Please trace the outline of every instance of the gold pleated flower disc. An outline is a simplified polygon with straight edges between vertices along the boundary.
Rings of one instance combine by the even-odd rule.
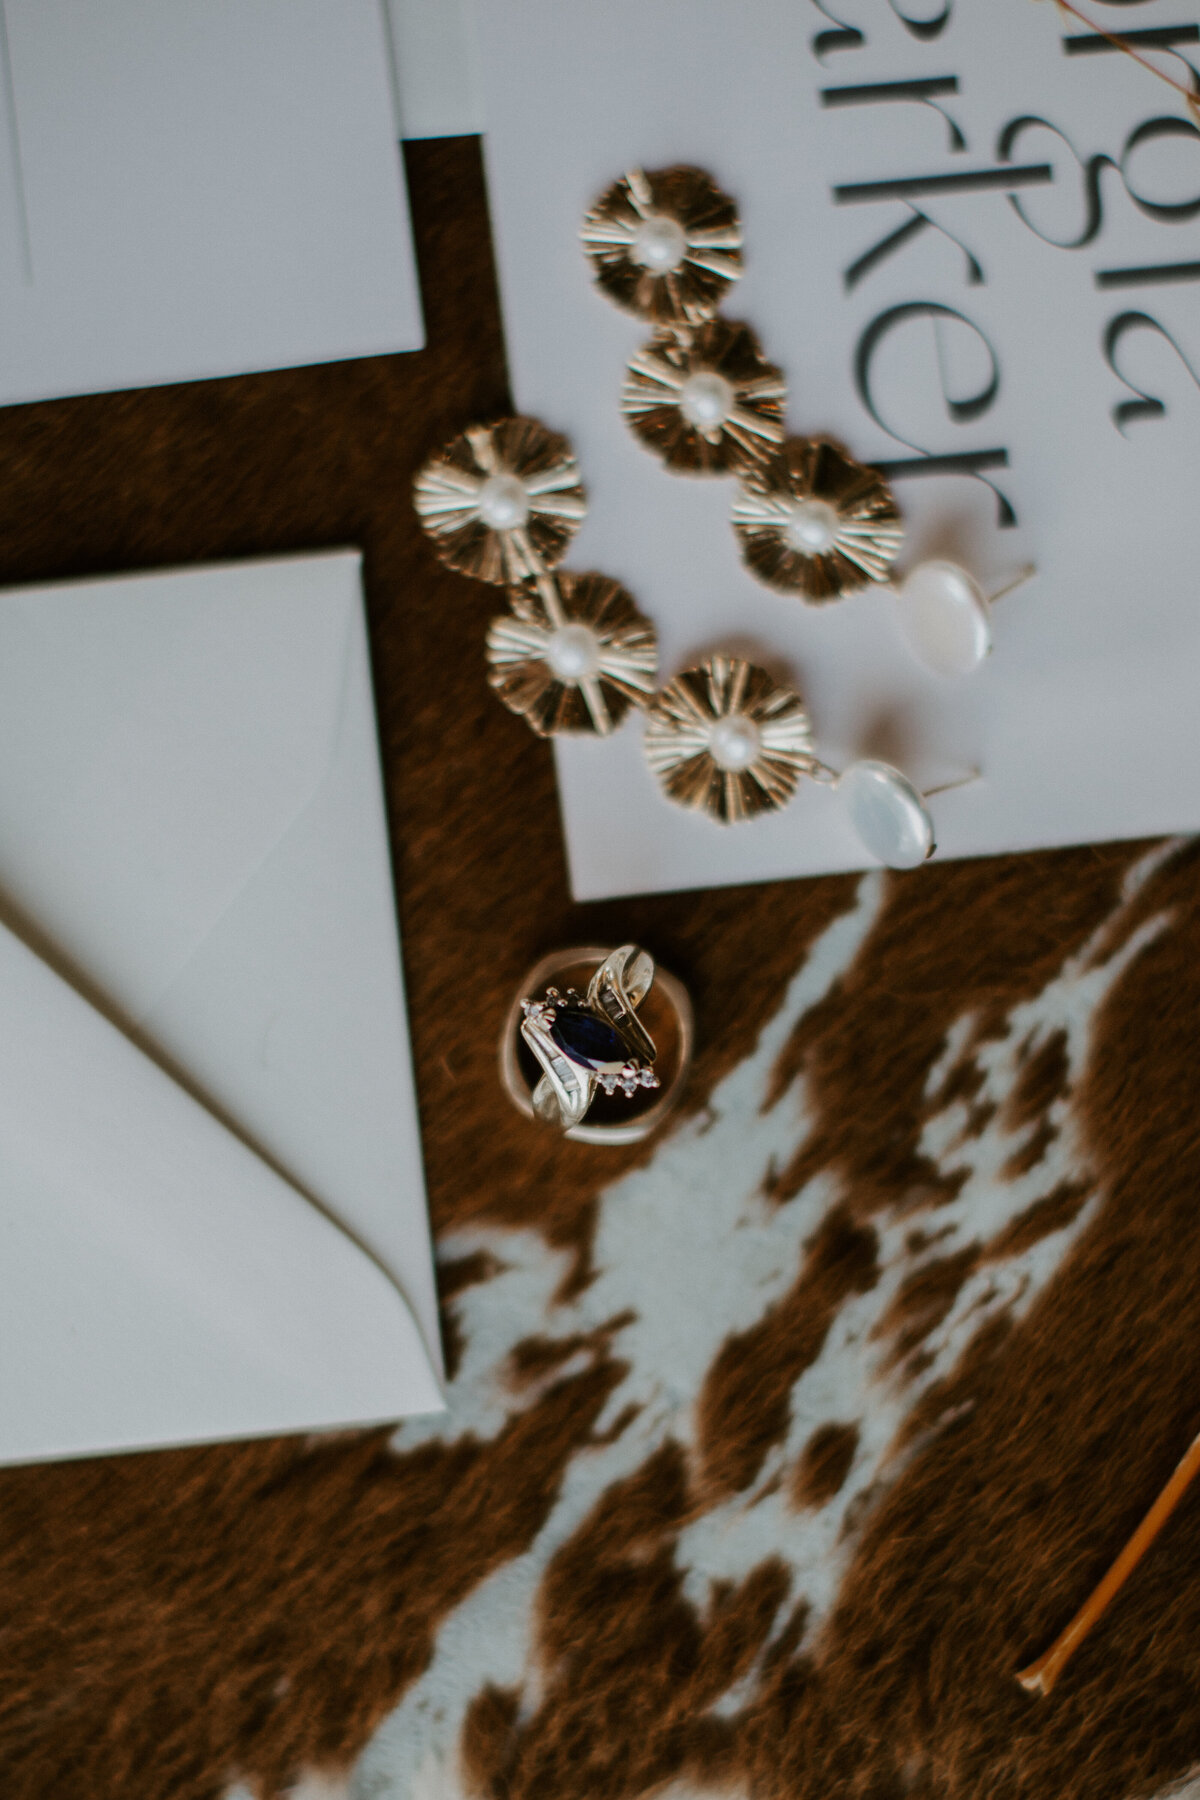
[[[635,434],[671,468],[686,473],[718,473],[749,467],[772,453],[783,442],[786,387],[781,371],[764,359],[756,334],[746,325],[715,318],[695,328],[663,328],[630,361],[621,394],[621,412]]]
[[[774,588],[803,595],[809,602],[827,602],[870,583],[886,581],[904,538],[900,512],[890,488],[878,471],[857,463],[825,440],[792,439],[771,459],[745,472],[731,515],[746,564],[757,578]]]
[[[576,457],[567,439],[532,418],[519,416],[490,425],[469,428],[423,466],[414,481],[414,507],[440,559],[451,567],[490,583],[507,585],[529,579],[559,563],[587,510]]]
[[[566,732],[609,735],[633,704],[643,704],[654,694],[657,666],[657,640],[654,628],[639,611],[631,595],[617,582],[600,574],[563,572],[509,592],[512,614],[494,619],[487,637],[488,680],[505,705],[524,718],[540,737]]]
[[[704,812],[721,823],[734,823],[782,808],[790,800],[802,775],[814,773],[820,767],[812,753],[809,721],[799,694],[778,684],[762,669],[743,660],[715,656],[700,666],[680,674],[662,688],[648,709],[645,742],[646,759],[672,802]]]
[[[661,323],[697,323],[713,315],[742,270],[742,232],[736,203],[701,169],[679,165],[660,171],[631,170],[605,190],[582,221],[581,241],[594,266],[597,286],[621,308]]]

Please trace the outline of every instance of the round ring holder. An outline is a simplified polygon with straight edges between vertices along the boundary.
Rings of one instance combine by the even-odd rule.
[[[638,1143],[659,1128],[674,1109],[683,1090],[690,1067],[693,1042],[693,1012],[688,993],[678,978],[656,965],[653,983],[638,1007],[638,1016],[655,1042],[658,1054],[654,1067],[661,1084],[658,1088],[641,1088],[633,1097],[597,1092],[583,1120],[560,1135],[577,1142],[616,1146]],[[585,945],[552,952],[535,964],[523,979],[505,1019],[499,1045],[499,1069],[502,1086],[519,1112],[536,1121],[532,1093],[542,1071],[522,1037],[523,1001],[543,995],[549,986],[584,991],[594,973],[610,954],[608,949]]]

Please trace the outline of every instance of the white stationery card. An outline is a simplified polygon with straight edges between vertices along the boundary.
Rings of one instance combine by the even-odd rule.
[[[0,1463],[384,1420],[442,1407],[437,1313],[357,553],[338,553],[0,593]]]
[[[539,0],[497,0],[480,10],[489,178],[516,403],[572,438],[591,507],[566,561],[622,579],[659,630],[662,679],[721,648],[752,657],[797,684],[810,707],[817,753],[836,767],[866,753],[901,765],[923,789],[980,776],[930,801],[943,858],[1200,828],[1200,607],[1195,599],[1195,473],[1200,452],[1200,137],[1177,92],[1053,6],[1009,0],[608,0],[602,8]],[[995,651],[975,676],[947,682],[914,662],[883,587],[819,609],[759,586],[742,565],[729,521],[734,482],[673,476],[632,438],[617,413],[623,371],[651,328],[604,301],[578,244],[579,221],[592,200],[627,168],[698,164],[739,201],[746,268],[721,310],[752,325],[789,382],[788,431],[830,435],[891,474],[908,529],[899,571],[928,554],[952,555],[994,588],[1031,561],[1038,576],[995,605]],[[828,790],[805,783],[784,813],[728,829],[667,804],[644,764],[636,715],[611,741],[558,740],[557,761],[573,885],[578,898],[802,875],[861,866],[864,858]],[[1151,0],[1133,9],[1089,8],[1185,80],[1200,63],[1200,10],[1179,0]]]
[[[0,403],[179,381],[420,348],[423,328],[394,114],[382,0],[2,0],[0,28]]]
[[[400,135],[407,140],[478,134],[484,129],[473,0],[386,0],[395,78]]]

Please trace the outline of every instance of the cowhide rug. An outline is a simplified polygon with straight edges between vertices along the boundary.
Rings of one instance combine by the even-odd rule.
[[[450,1380],[448,1413],[386,1432],[159,1453],[0,1473],[0,1800],[697,1800],[1149,1800],[1200,1792],[1200,1497],[1190,1497],[1048,1699],[1031,1699],[1013,1674],[1054,1637],[1107,1566],[1200,1425],[1200,851],[1192,844],[1138,844],[574,909],[566,898],[549,755],[487,695],[479,662],[490,597],[434,566],[410,519],[406,484],[431,444],[507,405],[476,146],[426,145],[409,156],[432,342],[424,355],[0,413],[6,580],[350,541],[363,542]],[[692,987],[701,1045],[688,1102],[671,1130],[647,1146],[611,1152],[560,1144],[511,1112],[494,1079],[495,1033],[523,968],[557,944],[641,940]]]

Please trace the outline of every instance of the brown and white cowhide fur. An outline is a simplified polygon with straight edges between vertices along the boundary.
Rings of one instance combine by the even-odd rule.
[[[1031,1727],[1054,1759],[1054,1713],[1072,1714],[1071,1692],[1039,1704],[1016,1691],[1011,1672],[1082,1597],[1089,1521],[1057,1517],[1035,1472],[1038,1441],[1072,1458],[1053,1433],[1063,1371],[1057,1346],[1107,1263],[1111,1311],[1120,1312],[1120,1268],[1101,1218],[1128,1205],[1088,1127],[1096,1057],[1126,985],[1173,922],[1169,894],[1152,895],[1173,854],[1158,848],[1131,863],[1118,905],[1028,996],[1013,1004],[972,1001],[956,1014],[927,1070],[909,1180],[873,1190],[839,1162],[828,1087],[809,1073],[809,1058],[836,1052],[844,1015],[856,1012],[892,930],[885,882],[870,876],[803,957],[752,1051],[641,1167],[600,1189],[587,1281],[571,1283],[571,1258],[532,1229],[465,1229],[442,1240],[457,1348],[448,1417],[404,1425],[389,1450],[402,1460],[458,1446],[481,1464],[480,1504],[503,1510],[513,1440],[560,1442],[564,1413],[582,1427],[558,1463],[536,1531],[442,1618],[426,1665],[378,1731],[344,1790],[356,1800],[526,1800],[736,1792],[765,1795],[1024,1793]],[[1083,1435],[1105,1434],[1114,1460],[1148,1467],[1147,1446],[1113,1432],[1125,1401],[1097,1384]],[[1095,1750],[1074,1747],[1087,1761],[1058,1791],[1098,1793]],[[852,1108],[871,1101],[849,1054],[838,1099]],[[1113,1652],[1107,1625],[1080,1660],[1079,1679]],[[1096,1351],[1118,1391],[1125,1374],[1107,1357],[1102,1323]]]
[[[567,897],[549,753],[486,690],[481,651],[498,596],[435,565],[406,500],[423,456],[469,422],[509,411],[477,144],[410,146],[408,164],[430,342],[419,355],[0,410],[0,578],[15,582],[337,544],[362,543],[423,1132],[451,1373],[447,1415],[392,1431],[194,1449],[0,1472],[0,1800],[336,1800],[1162,1800],[1200,1766],[1200,1494],[1191,1496],[1048,1700],[1031,1700],[1012,1677],[1072,1616],[1200,1427],[1200,849],[1131,844],[576,908]],[[699,1012],[695,1076],[676,1125],[653,1144],[602,1154],[540,1132],[508,1107],[495,1076],[495,1034],[523,970],[554,946],[637,939],[688,982]]]

